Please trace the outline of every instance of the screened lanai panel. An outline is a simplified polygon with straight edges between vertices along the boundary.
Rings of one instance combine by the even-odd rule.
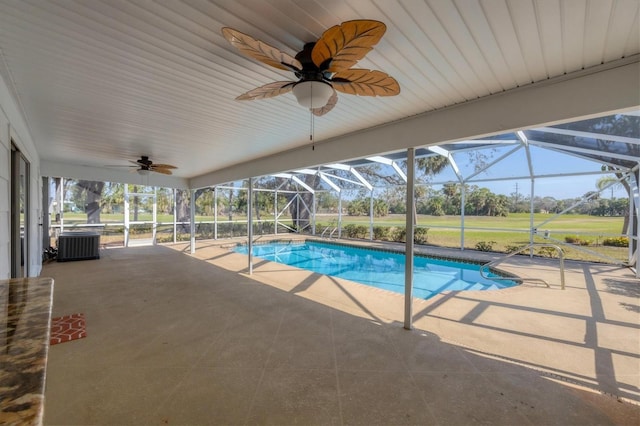
[[[552,126],[555,128],[573,130],[583,132],[589,132],[606,135],[615,136],[622,136],[631,138],[640,139],[640,117],[636,114],[617,114],[608,116],[578,121]]]
[[[567,150],[583,156],[625,168],[631,168],[636,165],[640,156],[640,145],[594,138],[589,137],[575,136],[531,130],[526,132],[527,136],[532,143],[537,144],[547,144],[549,147]]]
[[[510,145],[497,145],[480,150],[457,153],[454,154],[454,158],[457,162],[463,175],[466,178],[475,174],[469,182],[524,177],[530,176],[528,162],[525,150],[522,145],[509,144]]]
[[[551,151],[546,148],[530,145],[529,149],[532,161],[534,174],[537,176],[546,175],[574,174],[577,173],[599,173],[602,169],[602,162],[594,158],[587,158],[587,156],[574,154],[570,151],[563,152],[559,151]]]

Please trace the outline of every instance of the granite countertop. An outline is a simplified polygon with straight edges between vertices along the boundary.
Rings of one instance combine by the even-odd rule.
[[[0,280],[0,424],[17,424],[24,425],[41,424],[43,419],[46,364],[49,345],[52,306],[53,278],[25,278],[23,279]]]

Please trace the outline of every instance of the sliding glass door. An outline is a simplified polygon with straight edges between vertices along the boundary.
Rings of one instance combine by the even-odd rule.
[[[29,163],[15,146],[12,145],[11,160],[11,268],[11,278],[27,277],[29,272],[28,270],[29,258],[28,236],[29,228],[28,218],[29,214]]]

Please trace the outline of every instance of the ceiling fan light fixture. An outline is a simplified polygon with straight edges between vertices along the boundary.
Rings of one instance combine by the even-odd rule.
[[[150,174],[150,170],[148,169],[138,169],[137,172],[139,175],[146,176]]]
[[[328,102],[334,91],[330,84],[320,81],[302,81],[294,85],[292,91],[298,102],[302,106],[308,109],[312,109],[324,107]]]

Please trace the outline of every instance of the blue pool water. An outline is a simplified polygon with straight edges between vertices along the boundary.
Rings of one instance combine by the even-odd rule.
[[[277,262],[323,274],[338,277],[398,293],[404,294],[404,270],[405,258],[403,254],[321,242],[307,241],[303,243],[297,242],[275,242],[253,246],[253,256],[267,260]],[[516,282],[504,279],[496,281],[482,277],[479,271],[480,265],[426,257],[416,256],[414,260],[414,297],[427,299],[443,291],[456,290],[492,290],[515,286]],[[249,248],[245,245],[238,245],[234,251],[247,254]]]

